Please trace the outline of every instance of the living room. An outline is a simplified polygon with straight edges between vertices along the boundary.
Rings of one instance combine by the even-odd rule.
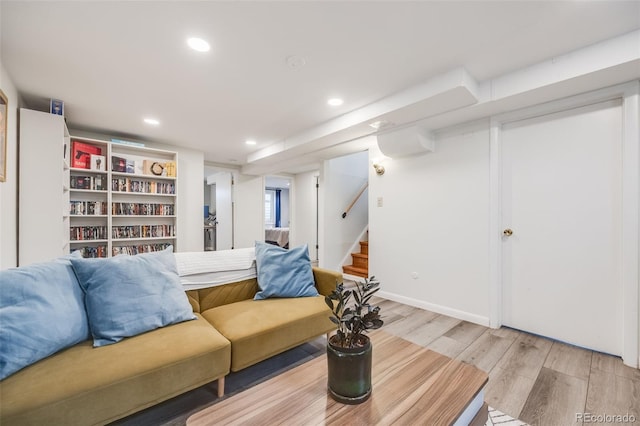
[[[0,88],[8,99],[4,180],[0,185],[0,270],[19,266],[18,107],[48,112],[51,98],[64,100],[66,121],[74,136],[97,135],[145,142],[149,146],[178,152],[181,194],[189,197],[178,204],[179,251],[199,251],[202,246],[202,185],[205,165],[232,170],[240,192],[235,207],[235,248],[247,247],[264,235],[260,201],[265,175],[286,175],[292,182],[291,246],[317,243],[309,211],[295,205],[316,198],[314,176],[319,176],[318,265],[339,271],[344,250],[357,240],[342,241],[337,234],[343,203],[332,198],[344,184],[332,171],[332,160],[359,152],[368,152],[367,198],[370,272],[383,282],[380,297],[488,328],[508,326],[621,357],[626,365],[637,369],[640,358],[639,226],[638,83],[640,76],[640,6],[638,2],[425,2],[237,3],[233,2],[89,3],[3,1],[0,7],[2,46]],[[204,54],[188,49],[186,39],[192,32],[209,41],[212,50]],[[326,105],[327,99],[340,97],[343,105]],[[142,118],[157,118],[161,125],[143,124]],[[373,165],[384,167],[379,175]]]

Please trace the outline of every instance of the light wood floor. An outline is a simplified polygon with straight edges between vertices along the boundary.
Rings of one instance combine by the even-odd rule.
[[[640,425],[640,370],[624,366],[620,358],[580,348],[504,327],[496,330],[384,299],[377,298],[373,301],[380,306],[385,322],[383,329],[387,332],[456,359],[472,364],[490,374],[486,392],[486,401],[490,406],[532,425],[583,425],[582,421],[576,419],[576,413],[590,413],[594,415],[633,415]]]

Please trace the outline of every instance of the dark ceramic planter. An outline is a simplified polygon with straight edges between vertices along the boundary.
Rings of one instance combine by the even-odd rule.
[[[367,336],[363,336],[366,341],[365,347],[353,348],[343,348],[332,344],[330,339],[327,346],[328,376],[328,387],[332,398],[339,402],[347,404],[358,404],[364,402],[370,397],[372,389],[371,382],[372,356],[372,346],[370,340]]]

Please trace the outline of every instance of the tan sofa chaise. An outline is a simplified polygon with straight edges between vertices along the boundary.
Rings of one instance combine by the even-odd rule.
[[[329,332],[335,328],[323,296],[328,294],[342,278],[338,272],[314,268],[313,273],[316,287],[321,296],[282,299],[252,300],[258,289],[256,278],[199,290],[187,291],[187,295],[197,319],[168,326],[125,339],[116,344],[94,348],[90,341],[83,342],[32,364],[0,382],[0,425],[80,425],[106,424],[218,379],[218,394],[224,393],[224,377],[231,371],[237,371]]]

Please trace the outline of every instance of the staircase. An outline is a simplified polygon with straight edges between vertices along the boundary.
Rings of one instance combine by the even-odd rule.
[[[347,266],[343,266],[343,273],[360,277],[368,278],[368,241],[360,241],[360,253],[351,253],[352,259],[352,264]]]

